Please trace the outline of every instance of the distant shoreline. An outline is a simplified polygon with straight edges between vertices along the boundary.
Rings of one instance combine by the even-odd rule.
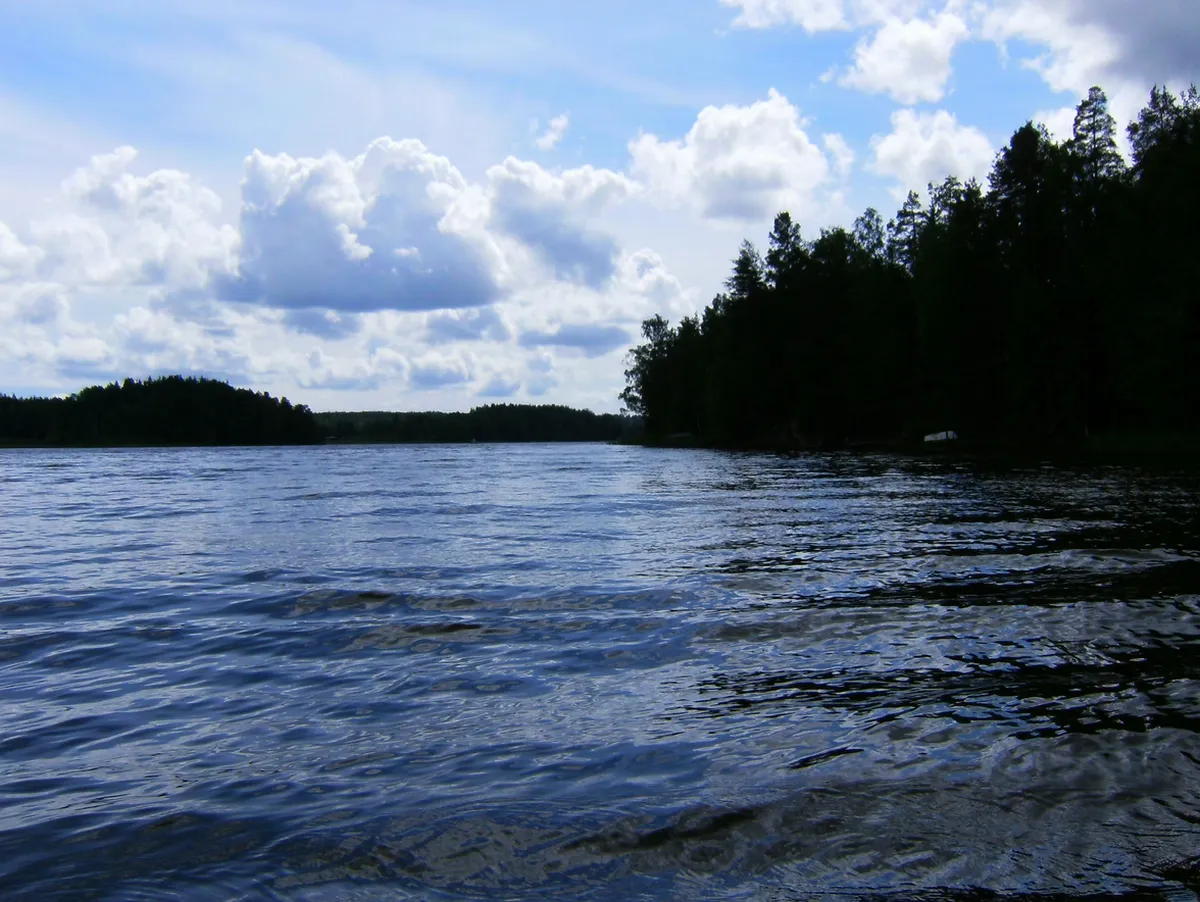
[[[730,454],[748,454],[800,457],[815,455],[836,455],[850,457],[886,456],[1015,464],[1051,463],[1064,465],[1163,464],[1200,465],[1200,435],[1168,443],[1155,436],[1133,437],[1122,436],[1118,441],[1102,438],[1080,446],[1038,446],[928,445],[919,442],[897,443],[873,443],[865,447],[788,447],[714,446],[682,441],[648,440],[644,438],[606,439],[415,440],[405,441],[367,440],[329,440],[306,443],[197,443],[41,444],[0,442],[0,453],[12,451],[52,451],[217,450],[303,448],[307,449],[458,446],[611,445],[652,450],[694,450]]]
[[[299,444],[295,443],[171,443],[83,444],[25,444],[0,442],[0,451],[39,450],[188,450],[290,448],[309,449],[365,447],[409,446],[512,445],[544,445],[623,444],[632,445],[636,443],[599,439],[538,439],[534,440],[484,440],[468,441],[434,440],[394,441],[359,440],[345,441],[331,440]]]
[[[233,387],[223,381],[177,375],[141,380],[130,379],[86,388],[66,398],[19,398],[0,395],[0,447],[45,448],[210,447],[370,444],[568,443],[611,441],[632,438],[640,431],[640,419],[626,415],[604,414],[559,405],[489,404],[464,412],[392,412],[374,411],[315,413],[284,398]]]

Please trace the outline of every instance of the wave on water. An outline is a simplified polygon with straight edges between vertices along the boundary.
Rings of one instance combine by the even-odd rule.
[[[1200,888],[1200,571],[1196,476],[1183,472],[988,467],[887,457],[780,458],[624,447],[180,450],[176,452],[19,452],[5,458],[0,529],[0,719],[0,896],[13,900],[670,899],[1194,899]]]

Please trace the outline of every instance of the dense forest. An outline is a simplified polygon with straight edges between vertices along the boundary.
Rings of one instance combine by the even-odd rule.
[[[172,376],[89,387],[67,398],[18,398],[0,395],[0,446],[119,446],[312,444],[326,441],[398,443],[413,442],[545,442],[606,441],[626,438],[640,425],[635,418],[552,405],[489,405],[464,413],[389,413],[381,412],[313,414],[307,407],[210,379]]]
[[[598,415],[591,411],[553,405],[491,404],[463,413],[422,412],[418,413],[339,413],[317,414],[317,421],[333,440],[355,442],[578,442],[619,440],[630,436],[639,425],[634,418],[612,414]]]
[[[692,441],[715,446],[811,448],[914,440],[926,433],[955,430],[963,442],[987,446],[1077,446],[1104,436],[1181,436],[1200,432],[1200,370],[1193,355],[1200,349],[1200,97],[1195,87],[1179,95],[1158,87],[1128,132],[1131,160],[1118,153],[1116,124],[1098,87],[1078,107],[1072,139],[1058,143],[1033,122],[1020,127],[996,157],[987,185],[950,178],[921,196],[913,191],[890,223],[870,208],[848,229],[828,229],[807,241],[787,212],[776,217],[765,256],[744,242],[723,292],[703,312],[672,327],[660,316],[643,323],[644,342],[631,352],[622,399],[628,410],[644,416],[648,437],[662,441]]]
[[[90,387],[66,398],[18,398],[0,395],[0,444],[38,446],[235,445],[306,444],[322,441],[322,434],[310,410],[302,405],[293,405],[286,399],[233,387],[224,382],[201,378],[170,376],[143,380],[126,379],[122,382]]]

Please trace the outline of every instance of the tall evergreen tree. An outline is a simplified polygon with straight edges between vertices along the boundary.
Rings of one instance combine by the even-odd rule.
[[[867,210],[850,231],[829,228],[807,242],[789,214],[776,217],[764,262],[747,241],[735,261],[726,289],[698,318],[681,326],[637,351],[674,376],[670,395],[652,395],[658,369],[632,367],[630,392],[643,399],[651,427],[678,429],[686,421],[703,442],[721,445],[804,447],[835,446],[951,429],[976,442],[1073,445],[1103,431],[1200,431],[1200,369],[1191,364],[1200,336],[1200,255],[1195,254],[1200,222],[1200,90],[1176,95],[1158,87],[1129,131],[1134,160],[1131,173],[1117,151],[1116,128],[1103,91],[1095,87],[1078,107],[1073,137],[1060,145],[1042,127],[1026,122],[997,155],[987,187],[952,177],[928,187],[928,206],[912,191],[885,230],[878,212]],[[656,404],[669,405],[676,413],[655,413]]]
[[[1116,121],[1109,112],[1107,95],[1098,87],[1093,87],[1077,108],[1073,131],[1073,138],[1067,147],[1078,161],[1082,180],[1095,191],[1106,180],[1120,177],[1125,169],[1125,164],[1117,149],[1116,137],[1117,131]]]

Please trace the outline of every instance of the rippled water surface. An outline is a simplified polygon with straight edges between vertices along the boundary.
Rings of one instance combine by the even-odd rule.
[[[997,467],[885,457],[781,458],[596,446],[478,446],[297,449],[0,452],[0,896],[6,899],[207,900],[990,898],[1044,893],[1190,900],[1200,885],[1200,536],[1194,475],[1132,468]]]

